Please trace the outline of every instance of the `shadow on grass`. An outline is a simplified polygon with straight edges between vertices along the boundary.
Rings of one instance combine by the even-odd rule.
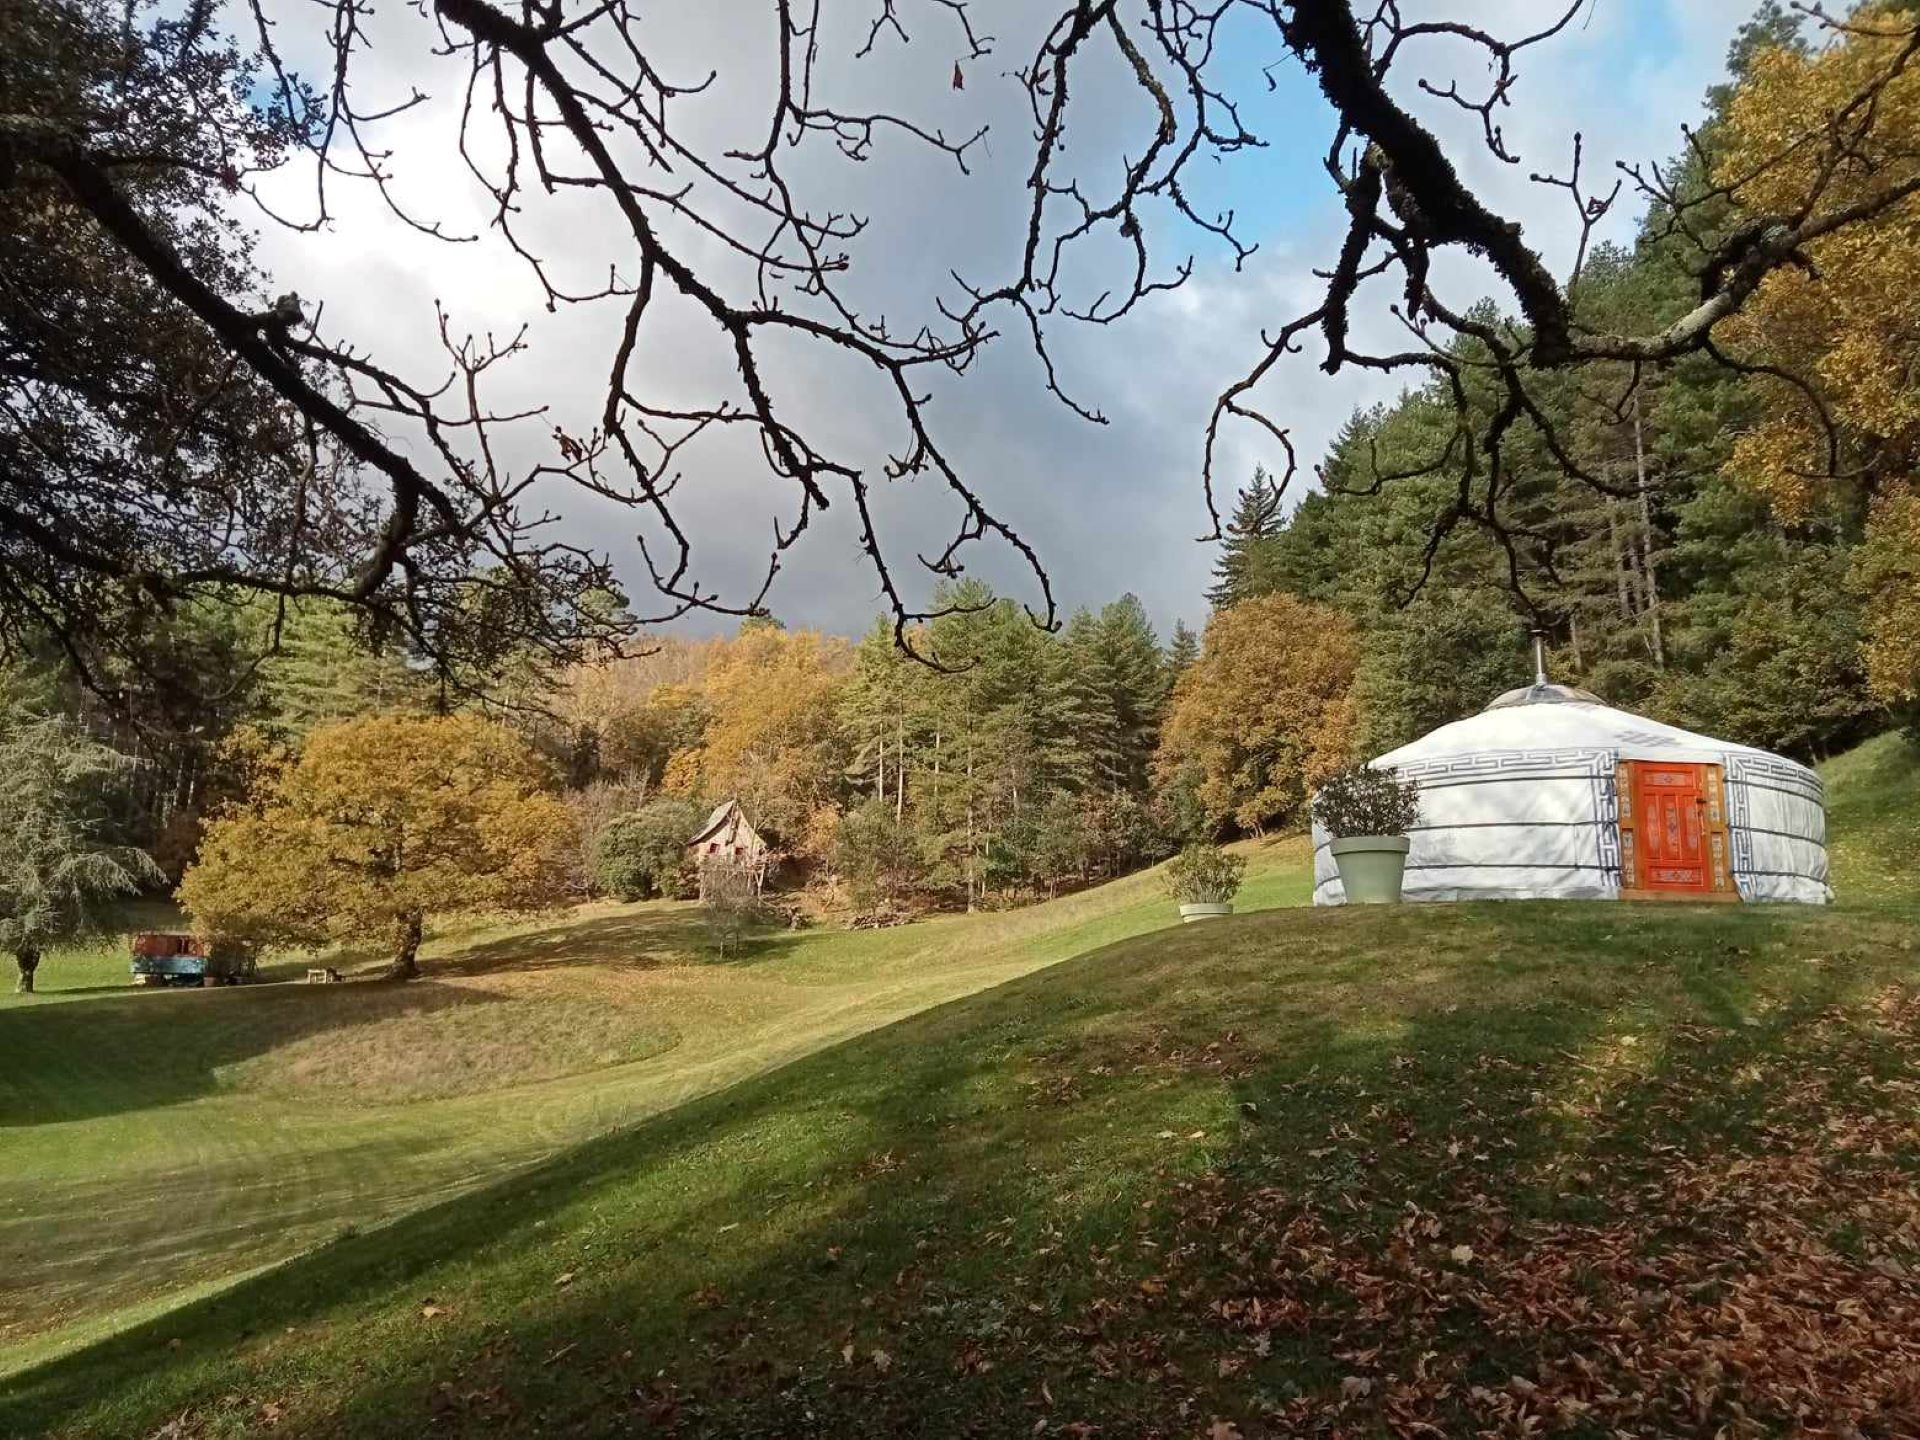
[[[51,1008],[51,1004],[72,997],[114,994],[123,995],[146,992],[149,988],[133,985],[130,977],[128,982],[66,987],[60,989],[44,988],[36,993],[33,1000],[20,1003],[22,1010],[36,1008],[36,1001],[45,1000],[50,1004],[37,1008]],[[150,987],[157,989],[170,987]]]
[[[586,965],[607,969],[647,970],[692,957],[704,940],[697,912],[648,910],[572,922],[473,944],[428,962],[430,972],[437,975],[478,976]]]
[[[0,1009],[0,1127],[51,1124],[150,1109],[183,1102],[217,1090],[219,1069],[308,1037],[403,1015],[497,1003],[501,998],[481,991],[419,984],[356,983],[321,986],[282,984],[210,989],[160,989],[77,1003]]]
[[[409,984],[357,978],[344,985],[303,985],[305,959],[267,965],[265,983],[232,987],[105,987],[82,1003],[0,1007],[0,1125],[44,1125],[173,1105],[219,1089],[216,1071],[302,1039],[367,1023],[498,1002],[506,998],[480,989],[432,984],[434,977],[465,979],[584,966],[605,970],[647,970],[682,959],[704,942],[697,912],[646,911],[537,929],[468,947],[424,964],[426,978]],[[333,961],[348,969],[351,955]]]
[[[0,1432],[143,1433],[183,1410],[243,1423],[249,1394],[295,1395],[284,1432],[485,1434],[528,1421],[608,1433],[662,1417],[698,1433],[1014,1433],[1032,1428],[1034,1389],[1047,1378],[1062,1416],[1150,1418],[1177,1398],[1152,1375],[1169,1361],[1167,1335],[1204,1333],[1207,1300],[1244,1294],[1248,1276],[1230,1251],[1180,1259],[1172,1220],[1201,1184],[1339,1209],[1356,1234],[1386,1233],[1409,1204],[1437,1207],[1478,1186],[1512,1214],[1584,1218],[1592,1200],[1556,1178],[1581,1168],[1591,1139],[1579,1122],[1538,1099],[1592,1084],[1594,1047],[1624,1025],[1656,1039],[1679,1022],[1717,1028],[1713,1065],[1766,1051],[1876,967],[1901,963],[1890,927],[1873,923],[1840,936],[1818,914],[1516,906],[1251,917],[1126,942],[814,1056],[376,1232],[350,1239],[11,1381]],[[1217,1389],[1233,1397],[1338,1372],[1310,1333]],[[1646,1110],[1663,1143],[1683,1142],[1689,1120],[1653,1113],[1659,1065],[1612,1077],[1614,1107]],[[1770,1097],[1759,1087],[1726,1095],[1713,1124],[1727,1134],[1759,1126]],[[1434,1162],[1459,1137],[1489,1149],[1481,1168]],[[1513,1362],[1510,1343],[1477,1336],[1491,1370]],[[1179,1264],[1185,1295],[1153,1279]],[[845,1363],[845,1344],[888,1361]],[[1752,1025],[1756,986],[1773,1007]]]
[[[587,965],[606,970],[650,970],[669,964],[742,965],[777,957],[797,939],[797,932],[770,930],[753,933],[723,957],[716,953],[699,909],[690,905],[670,911],[651,909],[581,920],[466,946],[427,963],[430,974],[470,977]]]
[[[266,982],[241,987],[102,987],[84,1002],[0,1007],[0,1128],[58,1123],[155,1108],[193,1099],[216,1091],[220,1069],[310,1037],[375,1021],[500,1002],[506,998],[480,989],[432,984],[433,978],[474,979],[586,966],[605,971],[644,971],[675,963],[751,964],[779,954],[793,939],[783,931],[755,937],[724,961],[711,957],[699,915],[692,907],[675,911],[650,910],[576,921],[477,943],[425,962],[426,981],[400,984],[368,979],[323,986],[301,985],[308,961],[283,961],[265,967]],[[344,956],[332,962],[346,969],[356,957]]]

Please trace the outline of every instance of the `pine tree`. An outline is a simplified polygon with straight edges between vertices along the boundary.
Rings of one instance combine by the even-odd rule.
[[[361,631],[358,618],[343,606],[327,602],[295,602],[279,620],[279,649],[262,662],[259,673],[260,718],[281,737],[297,742],[316,726],[375,711],[424,708],[426,697],[419,679],[395,651],[371,643]],[[263,601],[254,607],[253,619],[264,634],[274,623],[272,604]]]
[[[1232,519],[1226,525],[1221,554],[1214,571],[1215,579],[1206,596],[1215,610],[1226,609],[1246,599],[1272,593],[1275,588],[1270,541],[1280,528],[1282,497],[1264,467],[1257,467],[1250,483],[1240,492]]]
[[[1151,756],[1157,743],[1165,668],[1158,640],[1139,600],[1130,593],[1101,609],[1095,628],[1096,675],[1102,688],[1096,698],[1098,712],[1111,738],[1105,781],[1109,793],[1145,793]]]
[[[897,820],[906,810],[909,746],[919,741],[917,716],[912,715],[912,662],[899,650],[891,621],[879,616],[855,650],[855,671],[842,699],[842,717],[852,752],[848,772],[850,782],[874,801],[891,806]]]
[[[1093,764],[1083,740],[1085,695],[1076,680],[1071,647],[1038,628],[1022,610],[975,580],[942,589],[937,602],[949,609],[927,628],[933,655],[954,673],[930,675],[925,684],[922,730],[934,734],[940,775],[919,815],[928,852],[939,856],[943,879],[975,905],[990,886],[1028,880],[1037,818],[1048,797],[1081,783]]]
[[[990,833],[987,778],[992,750],[989,738],[990,689],[981,651],[981,632],[994,601],[991,590],[976,579],[941,586],[935,593],[935,606],[942,611],[928,626],[928,643],[932,658],[945,668],[925,689],[924,708],[933,736],[933,766],[926,803],[917,814],[925,852],[934,858],[933,882],[964,894],[967,908],[973,909],[980,892],[986,840]]]
[[[1160,730],[1164,723],[1173,692],[1180,678],[1198,659],[1201,647],[1199,637],[1183,620],[1177,620],[1167,648],[1162,657],[1154,710],[1154,729],[1156,750]]]
[[[1394,749],[1446,723],[1474,714],[1501,692],[1527,682],[1532,674],[1526,627],[1512,609],[1512,599],[1489,586],[1479,591],[1449,590],[1425,594],[1404,609],[1386,612],[1364,635],[1356,685],[1361,720],[1358,753],[1365,758]]]
[[[1089,609],[1081,608],[1072,613],[1060,641],[1070,660],[1069,682],[1082,720],[1079,738],[1087,763],[1075,778],[1075,789],[1090,790],[1115,786],[1124,764],[1121,723],[1112,700],[1118,683],[1100,620]]]
[[[1175,625],[1165,658],[1164,672],[1173,680],[1197,659],[1200,652],[1199,636],[1182,620],[1177,620]]]

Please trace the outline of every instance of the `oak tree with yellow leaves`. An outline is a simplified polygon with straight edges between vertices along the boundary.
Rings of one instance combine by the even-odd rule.
[[[1352,624],[1336,611],[1280,593],[1243,602],[1215,614],[1206,627],[1200,656],[1177,681],[1155,765],[1163,787],[1191,783],[1210,823],[1230,820],[1249,830],[1302,814],[1310,787],[1348,762],[1356,726],[1352,689],[1360,650]]]
[[[383,942],[392,945],[395,978],[418,975],[417,953],[429,918],[456,911],[535,909],[554,902],[565,892],[569,818],[540,759],[513,730],[476,716],[382,715],[317,728],[296,755],[258,765],[247,799],[210,825],[197,862],[183,878],[178,895],[199,930],[212,936],[264,945]]]
[[[1920,177],[1920,58],[1911,16],[1890,5],[1868,5],[1850,14],[1833,43],[1813,53],[1780,47],[1758,57],[1732,102],[1717,176],[1757,224],[1801,213],[1817,196],[1824,207],[1859,207],[1872,217],[1807,242],[1797,264],[1769,274],[1746,312],[1729,324],[1726,337],[1738,363],[1766,367],[1758,378],[1774,387],[1776,403],[1735,443],[1729,470],[1764,496],[1783,523],[1797,524],[1865,504],[1868,530],[1852,573],[1867,602],[1869,679],[1884,700],[1909,701],[1920,695],[1920,499],[1914,481],[1920,443],[1920,193],[1911,193]],[[1793,143],[1812,126],[1847,139],[1846,146]]]
[[[709,718],[698,743],[676,753],[666,771],[667,789],[712,800],[739,798],[756,827],[792,844],[804,834],[813,815],[833,799],[848,766],[847,746],[839,720],[841,694],[852,667],[851,649],[844,640],[809,631],[791,632],[765,624],[744,626],[736,639],[712,647],[702,692]]]

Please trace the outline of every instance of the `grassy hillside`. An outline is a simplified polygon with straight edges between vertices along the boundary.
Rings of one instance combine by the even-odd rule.
[[[469,941],[428,985],[254,992],[259,1037],[277,1005],[447,993],[424,1010],[275,1038],[212,1040],[201,1011],[178,1010],[171,1043],[200,1049],[177,1070],[58,1086],[98,1007],[219,1004],[227,993],[100,998],[0,1018],[1,1106],[24,1073],[45,1073],[0,1140],[38,1169],[0,1168],[0,1274],[41,1276],[14,1364],[51,1344],[44,1320],[101,1284],[128,1301],[177,1258],[217,1276],[379,1206],[411,1212],[141,1324],[119,1310],[111,1336],[0,1382],[0,1435],[556,1433],[861,1434],[1266,1435],[1306,1430],[1771,1435],[1813,1416],[1837,1433],[1909,1434],[1920,1400],[1920,964],[1908,852],[1919,770],[1910,747],[1884,739],[1831,767],[1839,908],[1507,904],[1379,911],[1277,911],[1142,935],[1168,916],[1145,878],[1041,910],[852,936],[789,937],[738,965],[695,968],[640,960],[687,921],[672,909]],[[513,983],[534,1044],[589,1067],[502,1091],[352,1094],[377,1067],[307,1040],[397,1025],[395,1047],[502,1006]],[[554,1011],[578,986],[609,986],[604,1005],[677,1027],[671,1050],[602,1064],[584,1009]],[[1301,898],[1298,846],[1265,857],[1255,895]],[[185,1237],[128,1220],[169,1182],[184,1203]],[[24,1065],[15,1045],[64,1015],[78,1028]],[[155,1030],[142,1018],[95,1055]],[[194,1208],[210,1193],[225,1201],[219,1224]]]
[[[1920,1001],[1911,927],[1875,912],[1636,910],[1514,905],[1384,913],[1271,913],[1124,942],[836,1048],[279,1270],[14,1381],[0,1423],[20,1433],[136,1435],[186,1415],[180,1434],[370,1434],[615,1433],[644,1423],[709,1434],[1061,1433],[1080,1420],[1114,1433],[1203,1434],[1216,1418],[1247,1433],[1334,1417],[1369,1428],[1398,1413],[1457,1432],[1530,1407],[1531,1385],[1585,1404],[1628,1395],[1654,1431],[1682,1429],[1697,1387],[1705,1419],[1728,1420],[1735,1399],[1777,1422],[1798,1387],[1892,1405],[1920,1334],[1919,1176]],[[1601,1362],[1581,1380],[1573,1354]]]
[[[1838,897],[1842,903],[1913,903],[1920,898],[1920,746],[1899,734],[1887,734],[1867,742],[1823,767],[1822,774],[1827,788],[1830,854]]]
[[[279,985],[217,990],[130,991],[123,946],[99,946],[47,960],[40,997],[0,997],[0,1376],[313,1245],[475,1187],[587,1139],[832,1043],[1065,957],[1166,924],[1173,914],[1152,875],[1027,910],[944,919],[893,931],[779,933],[726,964],[710,963],[692,905],[592,906],[556,921],[452,935],[430,950],[428,979],[412,984]],[[1243,908],[1304,902],[1308,891],[1301,841],[1256,846]]]

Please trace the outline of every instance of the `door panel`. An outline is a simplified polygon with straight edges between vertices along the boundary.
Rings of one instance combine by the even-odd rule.
[[[1651,765],[1637,766],[1643,824],[1643,880],[1648,889],[1701,890],[1709,888],[1704,817],[1706,803],[1699,766]]]
[[[1686,897],[1737,898],[1727,871],[1727,848],[1719,766],[1634,761],[1622,762],[1619,773],[1624,892],[1630,895]]]

